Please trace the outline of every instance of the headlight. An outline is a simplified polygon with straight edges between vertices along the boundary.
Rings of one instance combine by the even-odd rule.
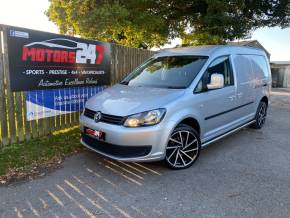
[[[128,127],[132,127],[147,126],[158,124],[163,118],[165,114],[166,110],[164,109],[155,109],[157,110],[153,110],[140,113],[129,116],[126,120],[124,124],[124,126]]]

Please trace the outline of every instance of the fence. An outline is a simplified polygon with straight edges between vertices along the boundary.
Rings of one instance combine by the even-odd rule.
[[[47,118],[30,121],[26,121],[26,106],[25,100],[26,92],[11,92],[10,89],[9,75],[8,52],[6,27],[4,25],[0,25],[0,147],[6,145],[40,137],[46,135],[48,135],[56,131],[79,125],[79,120],[80,112],[70,113]],[[154,54],[152,51],[145,50],[125,47],[119,45],[111,44],[111,84],[115,84],[145,60]],[[43,94],[40,98],[46,98]]]

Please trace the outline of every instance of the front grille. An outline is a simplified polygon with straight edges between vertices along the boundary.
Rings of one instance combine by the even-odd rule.
[[[92,119],[94,119],[94,116],[96,112],[92,110],[85,108],[84,112],[84,116],[88,117]]]
[[[122,125],[124,122],[125,117],[124,119],[124,117],[120,116],[111,115],[102,113],[101,119],[100,121],[102,122],[114,124],[118,125]]]
[[[82,140],[85,144],[94,149],[103,153],[117,157],[124,158],[129,158],[140,157],[145,156],[149,154],[151,150],[151,146],[147,145],[141,146],[123,146],[115,145],[101,141],[100,141],[89,136],[83,133],[82,136]]]
[[[99,122],[109,123],[111,124],[118,125],[122,125],[124,122],[126,118],[126,117],[112,115],[101,113],[101,118]],[[94,119],[94,114],[95,116],[96,111],[91,110],[87,108],[85,108],[84,112],[84,116],[88,117],[89,118]]]

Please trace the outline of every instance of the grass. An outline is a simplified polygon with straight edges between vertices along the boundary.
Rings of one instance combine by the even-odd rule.
[[[28,175],[36,169],[42,167],[40,168],[45,168],[46,165],[52,165],[55,163],[59,163],[65,157],[69,155],[77,152],[81,150],[82,148],[79,141],[80,139],[79,128],[74,128],[66,131],[57,132],[52,135],[44,137],[37,139],[33,139],[22,143],[14,144],[0,148],[0,180],[6,179],[7,180],[11,179],[11,177],[20,177],[24,175]]]

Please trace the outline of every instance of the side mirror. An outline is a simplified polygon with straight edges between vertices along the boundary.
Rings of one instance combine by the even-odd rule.
[[[221,74],[215,73],[211,75],[210,83],[208,84],[207,85],[207,89],[210,90],[219,89],[224,87],[224,76]]]

